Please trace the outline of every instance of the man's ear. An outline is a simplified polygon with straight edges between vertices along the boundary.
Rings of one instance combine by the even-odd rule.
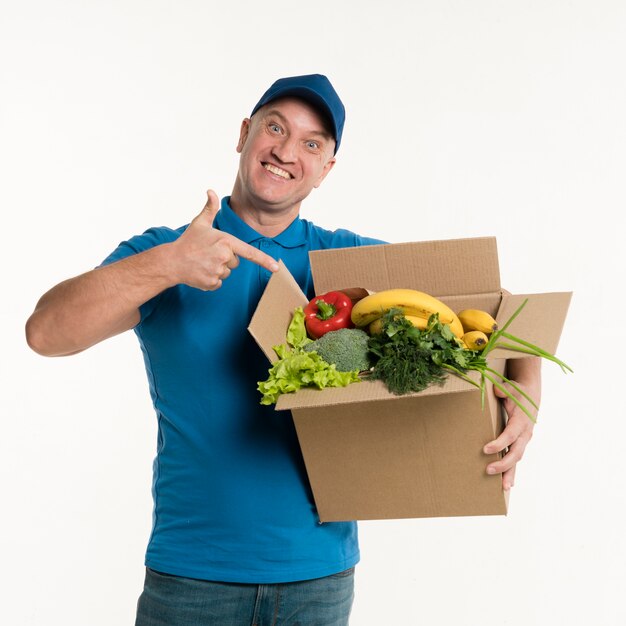
[[[245,118],[241,123],[239,140],[236,149],[237,153],[241,153],[246,141],[249,134],[251,123],[251,118]]]
[[[337,160],[333,157],[325,164],[323,170],[321,174],[314,185],[313,184],[314,188],[318,188],[326,176],[330,171],[334,165]]]

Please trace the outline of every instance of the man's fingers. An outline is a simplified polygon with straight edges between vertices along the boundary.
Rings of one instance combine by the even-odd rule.
[[[483,449],[486,454],[493,454],[502,452],[518,439],[520,432],[511,427],[506,429],[494,440],[486,444]]]
[[[502,486],[505,491],[509,490],[510,488],[514,486],[515,479],[516,465],[515,465],[504,472],[502,478]]]
[[[502,390],[494,385],[493,389],[496,396],[502,398],[507,397],[506,393]],[[507,391],[511,392],[512,390],[511,386],[507,383],[503,385]]]
[[[511,444],[502,458],[490,464],[487,468],[487,473],[501,473],[513,467],[518,461],[522,459],[527,442],[519,438],[517,441]]]
[[[498,397],[503,399],[503,406],[508,417],[506,426],[499,436],[485,445],[483,449],[485,454],[504,453],[502,458],[488,464],[486,470],[488,474],[502,474],[502,485],[504,490],[510,489],[514,485],[516,465],[523,458],[527,445],[533,436],[534,422],[504,391],[494,386],[494,394]],[[534,380],[526,381],[525,385],[519,380],[516,385],[530,397],[535,397],[538,406],[540,395],[540,387]],[[512,385],[507,383],[504,387],[506,391],[512,395],[525,405],[528,400],[527,396]],[[537,409],[527,405],[532,414],[536,416]]]
[[[213,190],[209,189],[207,192],[207,201],[201,212],[199,217],[206,223],[210,226],[212,226],[215,216],[219,209],[220,205],[219,199],[217,195]]]
[[[492,454],[504,451],[520,438],[527,429],[526,421],[517,417],[513,417],[508,420],[506,426],[497,438],[489,442],[485,445],[483,450],[485,454]]]
[[[239,258],[238,256],[234,251],[229,261],[226,263],[226,267],[230,269],[231,270],[236,268],[239,264]]]
[[[484,451],[487,455],[503,451],[513,443],[519,439],[523,439],[527,442],[531,439],[534,425],[530,418],[502,391],[494,386],[494,393],[498,396],[504,398],[504,407],[508,416],[506,427],[498,437],[484,446]],[[508,391],[519,398],[520,396],[513,386],[506,384],[505,386]],[[525,401],[522,397],[520,401]]]
[[[277,271],[279,267],[276,261],[270,256],[266,254],[233,236],[227,233],[222,233],[223,236],[228,238],[233,253],[232,258],[226,262],[226,267],[232,270],[239,265],[239,257],[249,260],[273,272]],[[212,226],[215,216],[220,208],[220,204],[218,196],[212,189],[207,190],[207,201],[201,213],[198,218],[204,221],[207,225]]]
[[[483,451],[487,454],[504,453],[504,457],[487,465],[487,474],[494,474],[503,473],[503,487],[506,489],[513,485],[514,474],[515,466],[523,457],[526,447],[532,436],[533,429],[532,424],[524,414],[510,419],[506,427],[499,437],[485,445]]]
[[[230,234],[213,227],[214,219],[220,207],[219,198],[213,190],[208,190],[206,203],[202,210],[191,222],[189,226],[175,243],[178,254],[178,282],[203,290],[212,290],[219,289],[223,282],[240,263],[240,257],[247,259],[273,272],[278,270],[278,263],[270,256]]]
[[[235,255],[244,258],[261,266],[272,272],[278,271],[279,266],[275,259],[250,245],[234,237],[230,236],[232,249]]]
[[[519,423],[515,424],[510,421],[499,437],[485,445],[483,449],[485,454],[493,454],[504,451],[512,446],[516,442],[523,442],[525,447],[532,437],[532,429],[524,428],[523,418],[519,418]]]

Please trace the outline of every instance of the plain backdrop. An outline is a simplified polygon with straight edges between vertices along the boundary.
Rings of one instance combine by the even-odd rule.
[[[626,623],[625,589],[624,475],[621,445],[626,432],[622,377],[626,128],[626,5],[619,1],[318,1],[314,3],[188,0],[2,1],[0,16],[0,200],[3,226],[0,385],[0,484],[1,623],[6,625],[121,626],[133,623],[151,517],[151,466],[156,444],[156,428],[140,352],[130,332],[73,357],[49,360],[28,351],[23,325],[42,293],[57,282],[96,266],[120,241],[153,225],[182,226],[202,208],[207,187],[229,195],[239,159],[235,149],[240,123],[269,84],[281,76],[317,72],[328,74],[347,105],[347,125],[335,169],[303,205],[303,216],[327,228],[342,227],[395,242],[496,235],[503,285],[512,292],[573,291],[574,296],[557,354],[576,370],[567,376],[549,362],[544,365],[544,395],[538,427],[518,471],[508,516],[363,522],[360,526],[362,561],[357,571],[353,626],[438,624],[569,625],[617,626]]]

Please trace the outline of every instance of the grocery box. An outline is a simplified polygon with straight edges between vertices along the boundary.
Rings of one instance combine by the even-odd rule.
[[[320,521],[333,521],[451,516],[505,515],[508,507],[508,493],[502,489],[501,475],[487,476],[485,466],[499,455],[484,455],[482,446],[500,433],[507,418],[489,386],[483,407],[479,389],[451,373],[442,386],[432,386],[419,393],[393,395],[381,381],[362,381],[343,388],[305,389],[279,397],[275,410],[291,410]],[[456,312],[468,307],[489,311],[502,326],[526,298],[528,302],[509,328],[510,332],[555,354],[571,297],[571,292],[514,295],[501,288],[496,238],[492,237],[378,245],[310,252],[310,257],[316,294],[359,287],[372,292],[393,288],[412,288],[436,296]],[[283,264],[279,271],[272,275],[248,328],[271,363],[278,359],[271,346],[284,343],[293,310],[308,300]],[[503,372],[508,358],[527,358],[524,354],[497,348],[489,356],[491,366]]]

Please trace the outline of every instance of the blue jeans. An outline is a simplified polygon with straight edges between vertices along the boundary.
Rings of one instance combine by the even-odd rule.
[[[240,584],[205,581],[163,574],[147,568],[144,588],[138,602],[136,626],[347,626],[354,596],[354,568],[327,577],[290,583],[270,584]]]

